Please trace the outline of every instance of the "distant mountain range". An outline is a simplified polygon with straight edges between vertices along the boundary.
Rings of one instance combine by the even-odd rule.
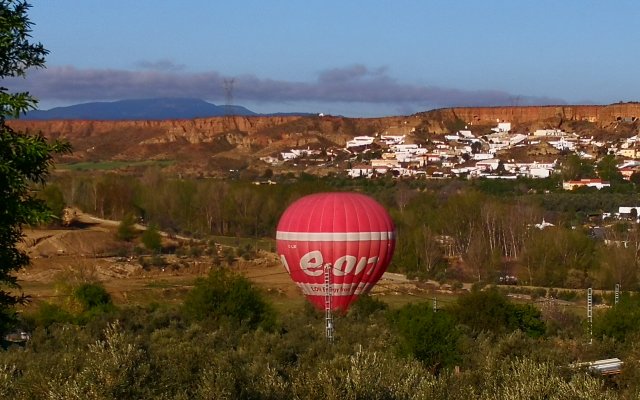
[[[189,119],[232,115],[237,116],[263,116],[286,115],[311,115],[303,113],[258,114],[244,107],[232,105],[228,106],[219,106],[200,99],[186,98],[157,98],[153,99],[137,99],[108,102],[94,102],[54,108],[47,110],[32,110],[19,119],[30,120],[154,120]]]

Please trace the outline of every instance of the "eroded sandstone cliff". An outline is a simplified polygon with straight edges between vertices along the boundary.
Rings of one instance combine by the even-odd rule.
[[[69,161],[117,159],[135,160],[144,159],[175,159],[205,162],[210,158],[220,154],[224,156],[249,159],[253,156],[275,155],[280,151],[303,146],[316,146],[321,147],[344,146],[346,141],[357,135],[392,134],[407,134],[415,128],[417,132],[441,134],[468,126],[493,126],[499,121],[510,121],[516,130],[521,126],[531,127],[556,126],[561,127],[568,122],[585,121],[596,129],[606,129],[620,122],[637,121],[640,117],[640,103],[621,103],[605,106],[589,105],[567,106],[446,108],[407,116],[379,118],[347,118],[331,116],[222,117],[187,120],[143,121],[83,121],[79,120],[31,121],[16,120],[8,122],[17,130],[32,133],[41,133],[48,138],[63,138],[69,140],[74,148],[74,153],[67,157]]]

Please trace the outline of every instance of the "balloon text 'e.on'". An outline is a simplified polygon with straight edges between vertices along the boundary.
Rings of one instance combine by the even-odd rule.
[[[395,246],[395,226],[386,210],[372,198],[358,193],[320,193],[303,197],[289,206],[280,219],[277,230],[277,250],[283,265],[293,280],[312,303],[321,309],[325,306],[325,298],[329,291],[332,297],[332,308],[345,310],[360,294],[368,292],[382,276],[392,257]],[[327,266],[330,276],[330,288],[324,282]]]

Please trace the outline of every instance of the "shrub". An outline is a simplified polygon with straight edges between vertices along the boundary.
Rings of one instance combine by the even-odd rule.
[[[117,239],[124,241],[130,241],[134,239],[136,234],[135,225],[135,217],[131,214],[127,214],[121,221],[118,227],[116,235]]]
[[[38,307],[36,311],[28,316],[28,319],[32,320],[36,326],[48,327],[55,323],[68,323],[74,321],[74,316],[62,307],[56,304],[46,302],[42,302]]]
[[[247,279],[240,275],[235,274],[225,269],[217,269],[211,271],[208,277],[196,280],[195,287],[188,294],[184,304],[185,313],[190,317],[196,320],[229,320],[235,323],[245,324],[251,328],[263,327],[270,328],[274,322],[274,314],[271,308],[265,301],[262,296],[251,284]]]
[[[161,236],[158,230],[156,225],[153,224],[147,228],[142,235],[142,242],[147,249],[153,252],[160,252],[162,245],[161,240]]]
[[[516,304],[511,302],[494,287],[484,291],[474,291],[460,296],[455,304],[451,307],[451,311],[459,323],[466,325],[473,331],[477,333],[484,331],[498,334],[519,329],[528,335],[534,337],[542,336],[545,332],[545,326],[542,320],[540,311],[530,304]]]
[[[388,309],[388,305],[382,301],[376,298],[369,295],[368,293],[364,295],[360,295],[356,301],[352,304],[349,310],[349,314],[357,319],[362,319],[367,318],[371,315],[379,311],[383,311]]]
[[[418,304],[408,304],[390,315],[392,324],[399,334],[400,353],[413,356],[427,366],[435,370],[455,364],[458,360],[457,345],[460,334],[456,327],[455,319],[448,313],[444,311],[434,311],[431,303],[422,303]]]
[[[618,304],[608,309],[596,318],[594,318],[594,336],[599,337],[608,337],[613,338],[619,341],[624,341],[636,334],[640,331],[640,296],[631,296],[626,293],[622,295]]]
[[[85,283],[76,288],[73,293],[74,297],[83,307],[84,311],[88,311],[95,308],[104,307],[112,304],[111,297],[104,287],[102,285],[95,283]]]

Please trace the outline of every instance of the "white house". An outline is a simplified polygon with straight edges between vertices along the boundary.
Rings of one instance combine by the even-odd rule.
[[[475,160],[479,161],[482,160],[486,160],[493,159],[494,157],[494,155],[489,153],[477,153],[472,155],[472,159]]]
[[[590,187],[594,187],[599,190],[605,187],[610,187],[610,183],[603,181],[600,179],[582,179],[578,181],[563,181],[563,190],[572,190],[576,188],[585,186]]]
[[[382,135],[379,139],[384,143],[389,146],[392,145],[403,144],[405,140],[405,135]]]
[[[559,150],[567,150],[571,151],[575,150],[576,146],[576,142],[568,140],[563,136],[559,140],[555,141],[549,141],[548,143],[552,146]]]
[[[387,167],[373,167],[367,166],[361,165],[363,166],[357,166],[347,170],[347,175],[352,178],[356,178],[361,177],[371,178],[375,173],[380,174],[385,174],[391,169]]]
[[[545,168],[540,167],[536,167],[532,168],[529,168],[526,175],[532,178],[547,178],[551,175],[552,171],[552,169]]]
[[[391,150],[395,152],[410,152],[415,151],[419,149],[419,145],[415,144],[395,144],[397,145],[390,146]]]
[[[509,122],[498,122],[498,124],[496,128],[492,128],[492,131],[497,132],[509,132],[511,129],[511,123]]]
[[[520,134],[516,134],[509,138],[509,145],[514,146],[525,141],[526,139],[526,135]]]
[[[554,136],[564,136],[566,133],[564,131],[557,129],[539,129],[533,132],[533,136],[541,137]]]
[[[467,130],[462,130],[458,131],[459,136],[460,136],[466,139],[471,139],[475,138],[475,137],[471,131]]]
[[[640,206],[632,207],[620,206],[619,209],[618,214],[621,215],[629,215],[631,214],[633,209],[637,210],[636,211],[636,215],[639,216],[640,216]]]
[[[267,156],[265,157],[261,157],[260,160],[268,164],[273,165],[277,164],[280,162],[278,158],[277,157]]]
[[[399,160],[395,159],[372,159],[370,162],[372,167],[385,167],[392,168],[399,167],[400,165]]]
[[[365,146],[373,144],[373,142],[375,138],[370,136],[356,136],[351,140],[346,143],[346,148]]]
[[[480,169],[486,171],[492,171],[497,169],[499,165],[500,161],[499,159],[492,159],[494,158],[486,160],[479,161],[474,165]]]
[[[283,160],[286,161],[296,159],[299,155],[300,154],[290,151],[288,152],[281,152],[280,154]]]

